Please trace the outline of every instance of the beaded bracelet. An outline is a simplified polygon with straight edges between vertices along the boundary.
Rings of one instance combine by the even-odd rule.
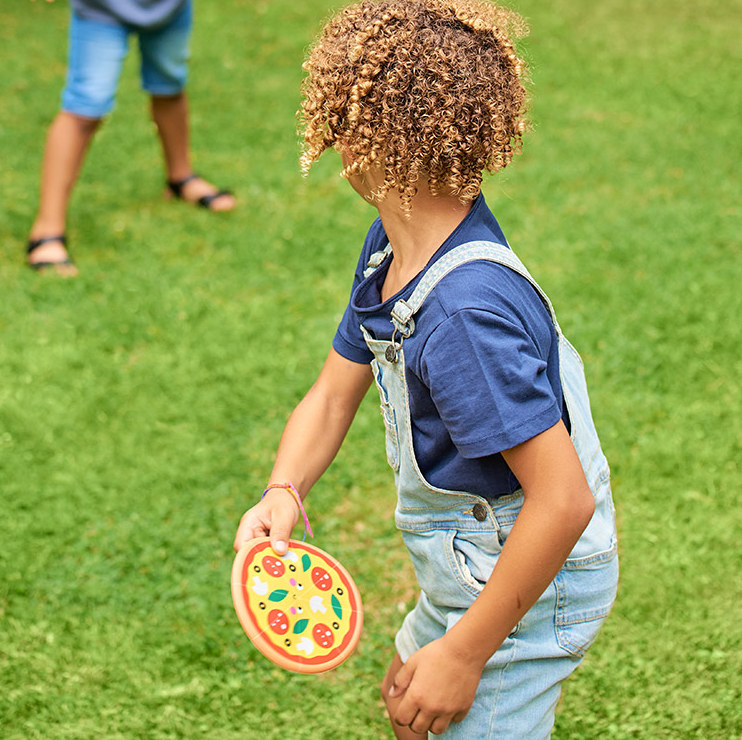
[[[314,537],[309,520],[303,505],[302,500],[297,490],[289,481],[285,483],[277,483],[269,484],[265,489],[261,497],[261,500],[270,490],[278,488],[286,490],[293,494],[296,499],[304,519],[304,533],[302,539],[304,541],[308,532],[311,537]]]

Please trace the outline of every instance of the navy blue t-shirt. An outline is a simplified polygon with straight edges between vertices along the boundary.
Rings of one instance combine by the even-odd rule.
[[[491,499],[514,492],[519,484],[499,453],[531,438],[555,425],[565,412],[563,408],[556,333],[547,310],[535,289],[523,276],[500,264],[479,260],[462,265],[445,276],[429,294],[416,316],[414,333],[403,341],[414,451],[421,472],[429,483],[440,488],[471,492]],[[360,330],[361,323],[374,339],[390,340],[393,329],[390,312],[398,299],[408,299],[427,268],[393,297],[382,302],[380,295],[392,256],[367,278],[362,277],[370,256],[389,244],[380,219],[376,219],[368,232],[357,267],[349,303],[333,341],[333,348],[346,359],[365,364],[373,359]],[[508,246],[499,225],[480,194],[468,214],[431,258],[428,267],[449,250],[471,241],[491,241]]]

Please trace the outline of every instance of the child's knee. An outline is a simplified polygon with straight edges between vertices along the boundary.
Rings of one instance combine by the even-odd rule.
[[[78,130],[80,134],[87,136],[93,134],[98,128],[102,122],[102,118],[85,116],[68,111],[62,111],[61,115],[66,116]]]
[[[62,94],[62,111],[81,119],[98,121],[112,111],[114,107],[117,82],[115,78],[111,79],[100,76],[99,78],[75,79],[69,80]]]

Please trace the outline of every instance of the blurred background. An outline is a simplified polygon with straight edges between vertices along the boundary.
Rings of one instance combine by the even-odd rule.
[[[330,674],[310,677],[283,673],[258,654],[241,631],[230,600],[231,541],[240,516],[261,494],[285,418],[316,376],[348,298],[352,273],[373,211],[338,177],[339,161],[329,152],[305,180],[299,175],[295,116],[305,51],[333,7],[325,0],[197,0],[189,87],[195,169],[238,195],[238,210],[221,215],[164,200],[160,150],[139,84],[136,49],[126,61],[115,111],[96,137],[71,203],[68,237],[81,276],[66,281],[24,268],[23,251],[35,209],[44,136],[58,108],[66,61],[67,3],[0,0],[0,682],[0,735],[7,740],[314,738],[390,738],[377,687],[393,652],[392,637],[416,596],[415,580],[393,522],[394,484],[385,461],[377,401],[369,393],[343,451],[307,502],[318,544],[342,560],[358,582],[366,608],[365,631],[355,655]],[[584,356],[596,422],[612,467],[623,570],[617,606],[584,664],[567,684],[553,736],[556,740],[742,738],[742,506],[742,398],[741,121],[742,1],[516,0],[532,31],[520,45],[530,65],[533,129],[513,165],[485,184],[485,194],[511,243],[552,298],[564,330]]]

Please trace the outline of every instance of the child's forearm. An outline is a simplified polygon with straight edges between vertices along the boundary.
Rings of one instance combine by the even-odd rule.
[[[451,630],[446,637],[454,648],[480,667],[493,655],[520,620],[535,603],[557,574],[589,521],[593,508],[592,494],[587,490],[588,499],[577,495],[573,504],[560,506],[544,505],[538,500],[526,500],[500,555],[496,566],[483,591],[461,620]]]
[[[579,460],[565,426],[560,422],[555,426],[523,444],[502,453],[509,466],[523,487],[524,503],[483,592],[448,636],[453,644],[483,665],[545,590],[558,572],[589,522],[594,510],[594,501]]]
[[[339,410],[334,410],[330,401],[312,388],[291,414],[283,432],[270,478],[270,482],[291,481],[303,498],[330,464],[336,455],[349,428],[353,415]]]
[[[333,460],[342,444],[360,403],[372,380],[369,367],[347,361],[332,350],[316,382],[292,413],[283,432],[269,482],[291,482],[303,498]]]
[[[524,504],[500,554],[496,565],[482,592],[457,623],[441,639],[432,641],[412,655],[392,677],[388,697],[395,705],[394,721],[408,727],[421,716],[421,727],[435,719],[443,729],[446,722],[461,720],[470,708],[487,661],[497,650],[518,622],[535,603],[559,570],[592,516],[594,502],[578,461],[571,445],[561,445],[570,461],[565,471],[560,463],[553,468],[554,458],[542,444],[543,439],[533,444],[525,443],[527,454],[505,457],[524,488]],[[555,441],[554,434],[547,434],[547,443]],[[549,471],[556,474],[549,486]],[[556,435],[565,439],[566,429]]]
[[[269,484],[293,484],[302,499],[334,458],[341,445],[360,403],[372,380],[369,366],[351,362],[331,350],[316,382],[289,418],[280,443]],[[234,541],[236,551],[246,542],[256,537],[269,536],[275,551],[281,555],[286,551],[287,543],[300,512],[296,500],[291,493],[278,487],[271,490],[242,516]]]

